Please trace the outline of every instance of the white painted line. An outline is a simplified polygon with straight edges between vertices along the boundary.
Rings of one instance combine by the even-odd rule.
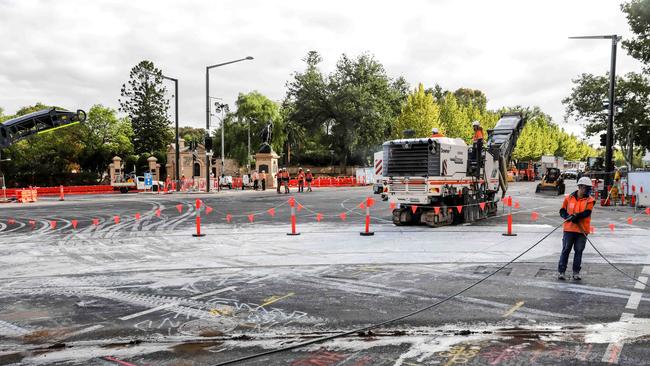
[[[628,302],[626,306],[626,309],[636,310],[638,307],[641,300],[642,294],[643,293],[637,292],[631,292]]]
[[[644,274],[646,274],[650,275],[650,266],[644,266],[642,270],[643,275]]]
[[[614,343],[610,343],[608,346],[602,359],[602,362],[604,362],[612,364],[617,364],[619,361],[620,354],[623,346],[623,342],[618,342]]]
[[[216,290],[201,294],[190,297],[192,299],[199,299],[224,292],[234,290],[238,287],[233,286],[229,286],[221,289]]]
[[[648,277],[646,276],[639,276],[638,280],[639,281],[635,283],[635,289],[644,290],[648,281]]]
[[[175,303],[170,303],[159,306],[146,310],[119,318],[121,320],[127,320],[135,318],[144,315],[173,306],[178,305]]]
[[[103,328],[105,326],[101,325],[94,325],[71,333],[68,335],[66,336],[70,337],[86,333]]]
[[[633,319],[634,318],[634,314],[633,313],[629,313],[624,312],[621,316],[620,321],[629,321]]]
[[[247,282],[245,283],[251,284],[263,281],[264,280],[274,278],[278,276],[278,274],[272,274],[270,275],[269,275],[254,279]]]

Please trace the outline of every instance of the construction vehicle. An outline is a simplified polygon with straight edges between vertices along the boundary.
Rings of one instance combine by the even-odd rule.
[[[536,181],[537,177],[538,164],[531,162],[527,162],[519,161],[516,165],[518,180],[529,181]]]
[[[374,165],[373,186],[373,194],[382,194],[384,190],[383,173],[383,150],[378,152],[374,153],[374,162],[373,167]]]
[[[461,138],[435,137],[401,139],[383,143],[384,177],[387,181],[389,202],[400,205],[392,211],[394,225],[425,224],[431,227],[470,222],[496,215],[499,190],[503,198],[507,189],[507,170],[517,139],[526,122],[526,118],[518,113],[504,114],[493,129],[489,130],[486,147],[481,151],[478,160],[473,146],[468,146]]]
[[[536,193],[539,193],[545,190],[553,190],[557,192],[557,196],[565,193],[565,184],[560,169],[551,167],[546,169],[546,174],[542,177],[542,181],[537,185],[536,189]]]
[[[145,185],[145,176],[137,176],[132,173],[128,174],[126,178],[119,175],[115,177],[115,181],[110,182],[114,190],[118,190],[122,193],[127,193],[130,191],[148,191],[157,192],[163,187],[164,183],[159,181],[152,180],[151,186]]]
[[[14,118],[6,121],[0,124],[0,148],[8,148],[13,144],[21,140],[37,134],[53,132],[55,130],[77,124],[82,123],[86,120],[86,113],[82,110],[78,110],[74,112],[53,108],[49,108]]]

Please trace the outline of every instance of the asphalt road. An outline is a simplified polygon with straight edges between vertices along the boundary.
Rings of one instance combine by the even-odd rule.
[[[388,203],[379,201],[371,208],[373,237],[362,237],[365,209],[358,207],[370,193],[369,188],[320,189],[310,193],[279,195],[274,192],[229,191],[213,195],[172,194],[163,196],[140,194],[66,197],[64,203],[50,197],[33,204],[0,205],[0,364],[33,365],[210,365],[377,323],[423,308],[478,281],[531,246],[560,224],[558,213],[562,198],[551,194],[535,195],[533,184],[516,183],[508,190],[520,207],[513,209],[514,237],[503,236],[506,211],[476,224],[431,229],[423,226],[393,227]],[[520,260],[470,290],[437,307],[373,330],[240,363],[246,365],[410,365],[647,364],[650,357],[650,299],[646,287],[629,279],[608,264],[590,247],[585,251],[581,282],[555,280],[561,234],[558,230]],[[644,283],[650,275],[650,222],[643,210],[598,207],[594,212],[592,241],[619,269]],[[195,201],[199,197],[212,211],[201,211],[204,237],[195,238]],[[290,229],[289,196],[297,201],[297,236],[286,236]]]

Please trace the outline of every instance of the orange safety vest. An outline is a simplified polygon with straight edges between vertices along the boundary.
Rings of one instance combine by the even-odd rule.
[[[578,214],[586,210],[593,210],[595,199],[590,196],[584,197],[580,199],[577,198],[577,193],[573,193],[565,198],[562,206],[567,212],[570,215]],[[563,228],[565,232],[575,232],[588,234],[590,230],[591,215],[580,220],[578,225],[569,221],[565,222]],[[582,227],[582,230],[579,228]]]
[[[483,133],[481,128],[480,128],[476,130],[473,137],[473,141],[475,142],[483,139]]]
[[[435,133],[437,134],[432,134],[431,137],[444,137],[444,135],[439,133]]]
[[[298,181],[303,181],[304,179],[304,173],[300,172],[301,173],[298,173],[297,177]]]

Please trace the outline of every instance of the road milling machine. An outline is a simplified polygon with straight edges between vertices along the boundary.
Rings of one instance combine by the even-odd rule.
[[[461,138],[436,137],[403,139],[388,141],[383,144],[384,178],[388,185],[389,202],[397,204],[393,214],[393,224],[398,225],[425,224],[432,227],[471,222],[496,215],[498,201],[505,196],[507,188],[507,169],[518,138],[526,122],[526,118],[520,113],[503,114],[493,129],[489,130],[487,141],[477,160],[476,145],[468,146]]]

